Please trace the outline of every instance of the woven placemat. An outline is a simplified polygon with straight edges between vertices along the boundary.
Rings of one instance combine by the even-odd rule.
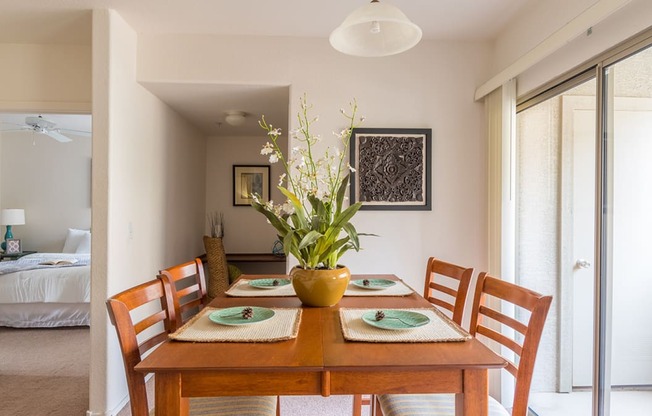
[[[391,330],[374,327],[362,321],[362,315],[372,309],[341,308],[339,312],[342,331],[345,339],[351,341],[376,342],[403,342],[407,343],[430,342],[458,342],[470,339],[471,335],[434,308],[400,309],[403,310],[417,312],[426,315],[431,321],[427,324],[417,328],[398,330]]]
[[[350,282],[343,296],[407,296],[413,293],[413,290],[411,288],[401,281],[397,281],[395,285],[382,289],[367,289],[361,288],[357,286]]]
[[[219,309],[207,307],[175,332],[169,335],[170,338],[178,341],[201,342],[274,342],[297,338],[301,316],[301,308],[271,308],[275,313],[273,317],[267,320],[251,324],[232,326],[222,325],[212,322],[209,318],[209,314]]]
[[[297,296],[291,283],[290,284],[271,289],[262,289],[251,286],[249,284],[250,279],[240,279],[231,286],[225,293],[226,295],[234,297],[278,297]]]

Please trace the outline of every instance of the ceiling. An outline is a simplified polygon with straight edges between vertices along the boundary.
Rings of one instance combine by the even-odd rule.
[[[145,87],[206,134],[212,136],[260,136],[263,132],[257,121],[264,115],[268,123],[283,125],[288,123],[289,87],[284,87],[241,85],[154,83],[145,82]],[[245,113],[245,121],[243,125],[234,127],[225,122],[225,116],[227,111],[241,111]]]
[[[190,1],[154,0],[0,0],[0,43],[57,43],[90,45],[92,37],[91,9],[114,9],[139,33],[164,33],[310,37],[327,39],[330,33],[349,13],[370,0],[326,0],[322,1],[300,0],[194,0]],[[269,121],[282,117],[286,121],[288,104],[287,87],[214,85],[163,84],[149,83],[146,87],[209,135],[248,135],[261,133],[256,121],[263,113]],[[462,40],[482,41],[494,39],[509,20],[536,0],[387,0],[392,4],[400,8],[411,20],[423,29],[423,39]],[[230,110],[241,110],[252,116],[246,118],[245,126],[236,129],[223,123],[224,113]]]

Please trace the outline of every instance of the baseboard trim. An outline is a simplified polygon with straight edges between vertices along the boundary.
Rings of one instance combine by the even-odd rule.
[[[86,416],[115,416],[119,414],[125,407],[129,405],[129,394],[122,399],[118,405],[111,410],[107,412],[99,412],[88,410],[86,412]]]

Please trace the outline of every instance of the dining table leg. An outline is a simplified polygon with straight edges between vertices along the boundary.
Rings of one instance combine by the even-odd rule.
[[[488,373],[487,369],[478,369],[476,370],[464,370],[463,381],[463,393],[456,394],[455,401],[455,416],[471,416],[469,415],[488,416]]]
[[[177,373],[160,372],[155,375],[155,412],[156,416],[189,416],[189,398],[181,396],[181,375]]]

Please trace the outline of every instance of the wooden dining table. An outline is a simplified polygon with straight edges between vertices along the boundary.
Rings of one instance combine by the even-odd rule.
[[[397,309],[433,308],[418,292],[405,296],[345,296],[337,305],[330,307],[304,307],[297,297],[231,297],[224,295],[214,299],[210,306],[221,308],[239,306],[256,306],[280,308],[302,308],[301,320],[296,338],[277,342],[210,342],[206,343],[167,341],[136,365],[136,371],[155,374],[155,404],[157,416],[188,415],[188,397],[268,395],[333,395],[407,393],[456,393],[456,415],[486,416],[488,411],[488,369],[505,367],[506,361],[474,338],[460,342],[383,343],[346,341],[342,333],[339,308]],[[395,275],[353,275],[352,279],[385,279],[400,280]],[[270,276],[245,275],[240,278],[251,279]]]

